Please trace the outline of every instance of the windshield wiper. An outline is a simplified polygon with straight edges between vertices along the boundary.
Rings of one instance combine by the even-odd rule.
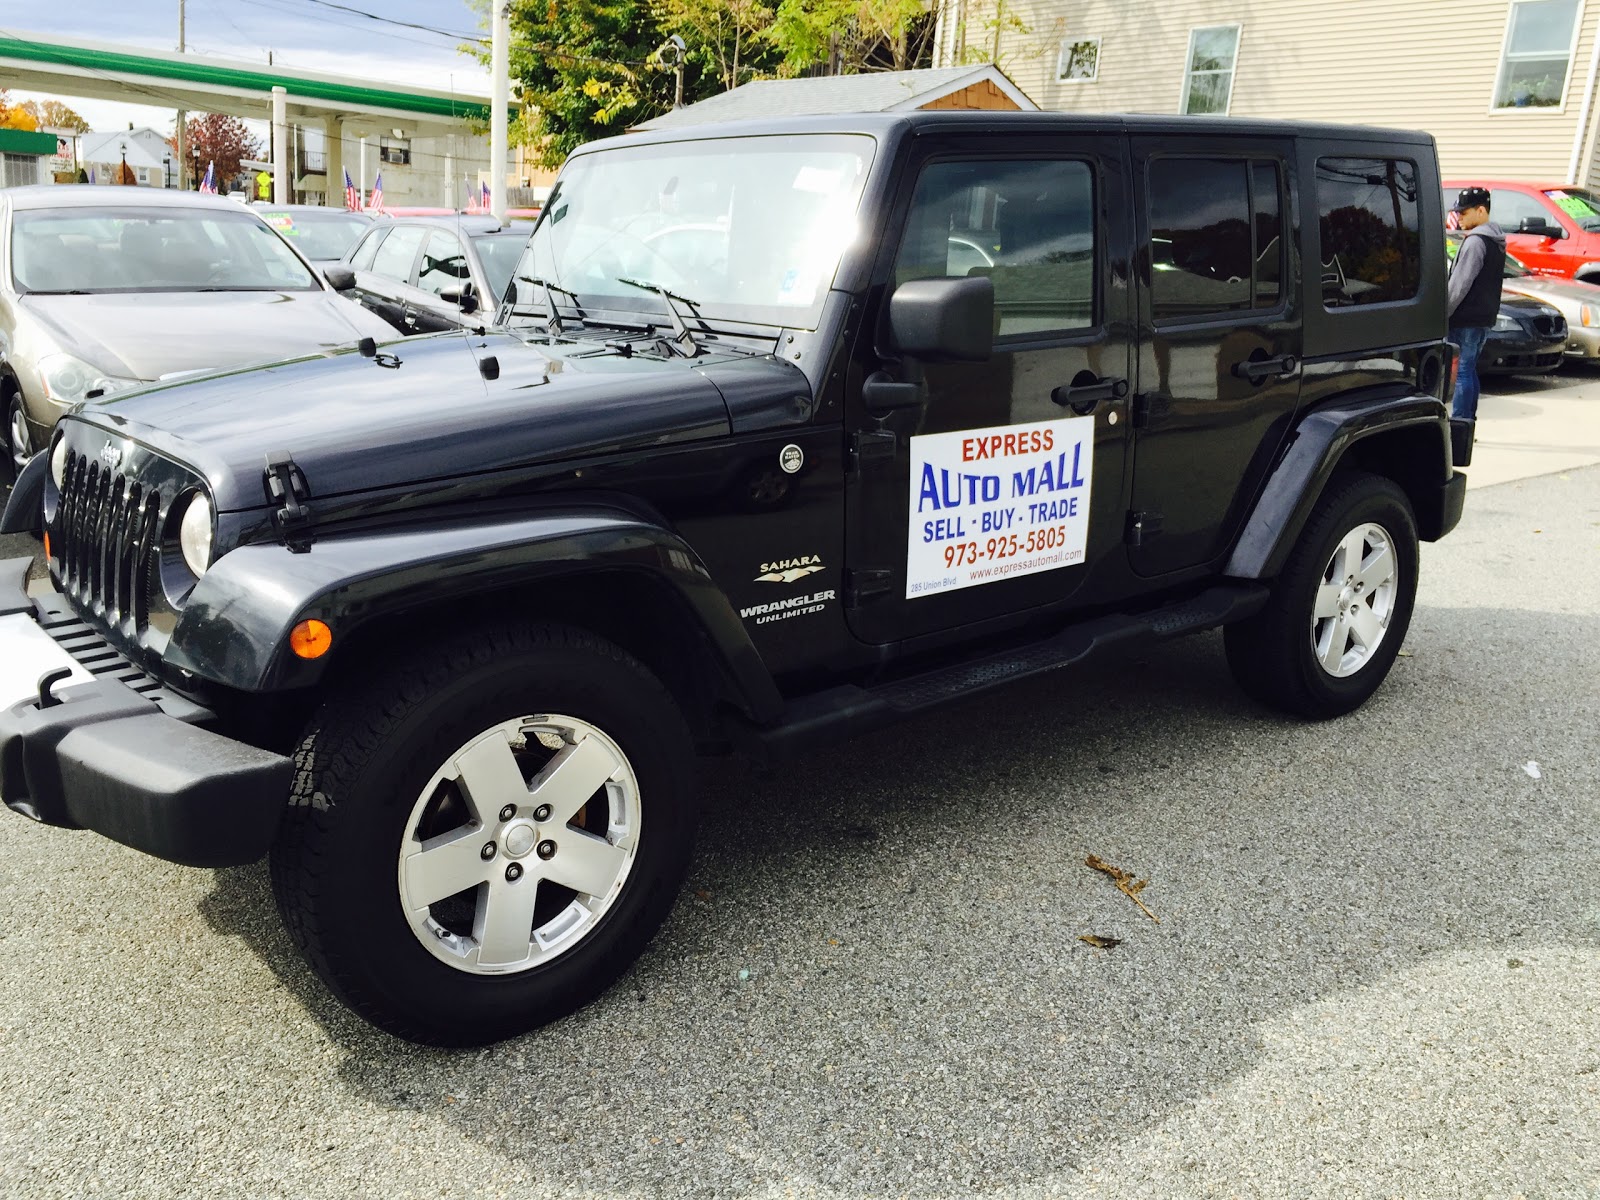
[[[579,298],[575,292],[550,282],[541,277],[518,274],[515,280],[529,283],[542,288],[544,292],[548,332],[558,335],[563,331],[563,324],[553,294],[559,293],[570,298],[578,313],[578,318],[581,323],[585,315]],[[514,300],[512,305],[513,311],[517,308]]]
[[[672,322],[676,335],[673,343],[685,357],[693,357],[699,353],[701,347],[676,305],[680,302],[692,311],[699,306],[693,300],[671,291],[657,282],[618,276],[617,282],[657,294],[662,298]]]

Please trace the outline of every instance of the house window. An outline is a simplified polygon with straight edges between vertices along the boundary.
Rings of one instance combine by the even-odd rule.
[[[1325,307],[1332,309],[1405,300],[1417,295],[1421,272],[1417,171],[1415,163],[1392,159],[1318,158],[1315,183],[1320,225],[1321,290]]]
[[[1061,44],[1058,56],[1057,79],[1062,82],[1093,82],[1097,77],[1098,59],[1101,40],[1097,37],[1076,40],[1064,39]]]
[[[1562,104],[1577,32],[1577,22],[1580,0],[1512,0],[1493,106],[1497,109],[1558,107]]]
[[[411,165],[411,147],[409,138],[400,138],[380,137],[379,154],[380,161],[387,164],[402,165]]]
[[[1228,114],[1231,98],[1231,90],[1240,36],[1240,25],[1195,27],[1190,34],[1183,100],[1181,111],[1190,114]]]

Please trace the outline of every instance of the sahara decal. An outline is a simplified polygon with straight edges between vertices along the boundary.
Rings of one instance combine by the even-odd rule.
[[[1083,563],[1086,554],[1095,418],[1082,416],[1035,423],[916,436],[910,442],[909,514],[906,595],[909,599]]]
[[[824,566],[818,554],[761,563],[760,572],[755,578],[756,582],[792,583],[806,576],[823,570]]]

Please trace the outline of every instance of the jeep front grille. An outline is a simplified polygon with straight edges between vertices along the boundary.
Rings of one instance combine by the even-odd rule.
[[[51,548],[59,559],[60,585],[78,604],[114,627],[131,624],[133,632],[141,632],[148,623],[153,560],[158,540],[163,498],[159,491],[69,451],[56,528],[57,544]]]

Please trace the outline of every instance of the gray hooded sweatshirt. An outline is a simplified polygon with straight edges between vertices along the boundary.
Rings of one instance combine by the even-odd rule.
[[[1498,243],[1502,261],[1505,248],[1505,232],[1491,220],[1469,231],[1462,242],[1449,275],[1448,286],[1448,314],[1453,317],[1483,268],[1486,255],[1486,240]],[[1494,292],[1498,295],[1499,285],[1497,280]]]

